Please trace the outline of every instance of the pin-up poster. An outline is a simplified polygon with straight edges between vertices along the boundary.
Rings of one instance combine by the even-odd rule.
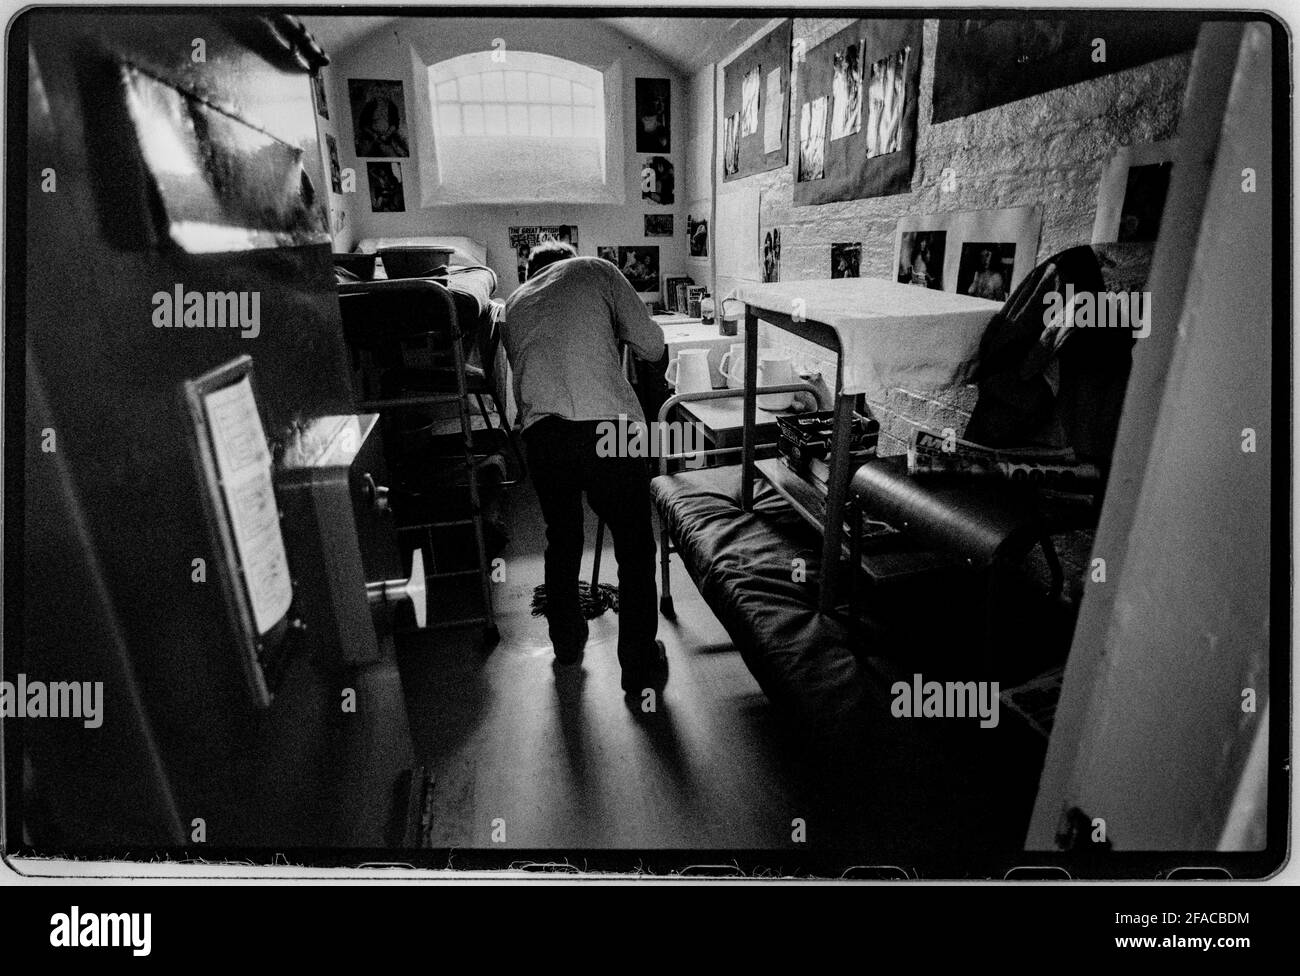
[[[786,20],[761,38],[726,65],[723,70],[723,180],[729,181],[784,166],[787,162],[791,60],[792,21]]]
[[[921,20],[860,20],[806,53],[794,98],[800,149],[794,184],[794,203],[799,206],[910,192],[914,165],[922,39]]]
[[[406,110],[402,80],[348,79],[348,85],[353,124],[355,154],[359,157],[409,157],[409,147]]]

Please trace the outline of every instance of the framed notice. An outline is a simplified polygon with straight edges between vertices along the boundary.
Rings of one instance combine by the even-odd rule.
[[[240,661],[251,693],[258,705],[269,706],[293,591],[272,483],[272,462],[252,383],[252,358],[244,355],[182,386],[192,426],[192,448],[213,543],[221,565],[209,567],[217,585],[222,587],[239,642]]]

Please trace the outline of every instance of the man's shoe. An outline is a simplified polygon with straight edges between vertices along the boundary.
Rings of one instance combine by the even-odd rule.
[[[580,631],[575,634],[562,637],[556,633],[556,628],[551,628],[550,634],[556,662],[563,665],[577,664],[582,658],[584,649],[588,639],[589,633],[587,622],[583,619]]]
[[[622,672],[622,688],[627,696],[640,697],[646,689],[652,689],[659,693],[667,683],[669,669],[665,646],[661,640],[656,640],[654,652],[648,661],[631,667],[625,667]]]

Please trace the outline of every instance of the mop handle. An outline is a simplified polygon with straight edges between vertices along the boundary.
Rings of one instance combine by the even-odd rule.
[[[598,586],[604,539],[605,527],[603,520],[598,517],[591,583],[591,590],[594,592]],[[629,374],[629,348],[626,343],[620,343],[621,351],[621,366],[625,375]]]

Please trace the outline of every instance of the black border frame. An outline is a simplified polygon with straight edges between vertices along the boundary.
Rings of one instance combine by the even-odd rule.
[[[378,864],[477,871],[531,866],[543,878],[571,870],[709,876],[782,876],[827,878],[1002,879],[1013,871],[1026,880],[1105,879],[1139,880],[1220,877],[1263,879],[1283,869],[1290,855],[1292,782],[1289,768],[1293,703],[1270,712],[1268,846],[1262,852],[1017,852],[973,850],[963,865],[923,856],[901,866],[878,865],[890,855],[857,851],[743,850],[729,851],[671,850],[369,850],[191,847],[150,849],[88,848],[65,852],[27,848],[21,838],[21,735],[18,723],[6,723],[0,731],[4,750],[4,856],[71,857],[78,860],[123,859],[142,863],[162,859],[236,860],[261,865],[296,863],[324,868]],[[1276,315],[1271,376],[1275,448],[1270,458],[1273,498],[1287,502],[1274,508],[1270,576],[1270,603],[1275,609],[1270,652],[1270,686],[1291,691],[1291,616],[1293,280],[1291,55],[1288,25],[1270,11],[1131,7],[1113,13],[1199,20],[1266,22],[1272,26],[1274,175],[1273,305]],[[26,374],[24,357],[13,352],[25,349],[25,261],[27,146],[27,21],[30,13],[80,15],[96,8],[45,6],[23,8],[7,24],[6,213],[4,235],[5,440],[3,666],[8,678],[22,647],[22,584]],[[363,16],[433,19],[488,17],[586,19],[629,12],[633,8],[530,6],[440,8],[305,5],[275,12],[311,16]],[[876,19],[941,19],[953,13],[988,11],[999,17],[1031,16],[1048,10],[1054,18],[1096,12],[1079,6],[1027,8],[932,7],[887,9],[776,6],[751,8],[747,13],[761,17],[870,17]],[[220,16],[260,16],[270,12],[266,7],[234,6],[218,10],[181,4],[164,7],[126,6],[97,8],[107,15],[136,16],[185,11]],[[735,19],[736,8],[672,5],[652,8],[657,16]]]

